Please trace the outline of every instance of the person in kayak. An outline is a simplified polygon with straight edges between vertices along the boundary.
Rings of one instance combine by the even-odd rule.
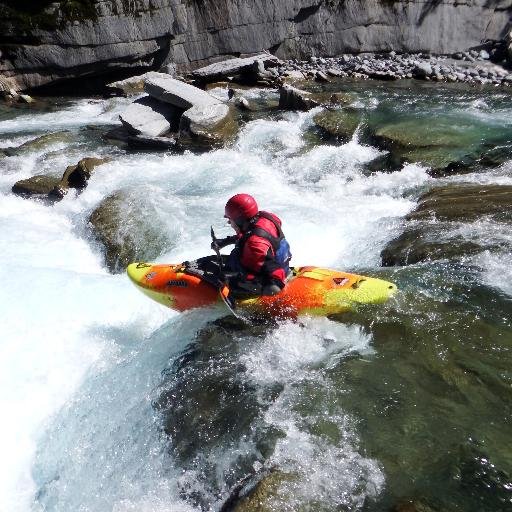
[[[228,258],[225,268],[228,274],[232,274],[229,278],[230,295],[235,298],[253,295],[276,295],[284,288],[287,276],[290,272],[289,263],[291,258],[290,247],[284,236],[281,227],[281,221],[275,214],[259,210],[256,200],[250,194],[235,194],[228,200],[225,206],[225,216],[237,234],[212,242],[212,249],[217,250],[235,243],[235,247]]]

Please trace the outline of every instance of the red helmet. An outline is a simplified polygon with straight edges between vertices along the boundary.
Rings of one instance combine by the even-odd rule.
[[[225,217],[239,223],[252,218],[258,213],[259,209],[255,199],[251,195],[245,194],[236,194],[228,200],[225,206]]]

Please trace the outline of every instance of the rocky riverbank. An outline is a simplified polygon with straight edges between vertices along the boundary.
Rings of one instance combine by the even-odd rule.
[[[278,85],[290,79],[301,80],[314,80],[326,82],[334,78],[393,80],[410,79],[444,82],[458,82],[485,85],[512,85],[512,71],[509,66],[507,54],[504,42],[489,44],[485,48],[446,55],[434,55],[427,53],[406,53],[400,54],[394,51],[383,53],[344,54],[338,57],[312,57],[306,60],[280,60],[267,53],[249,58],[228,60],[201,68],[189,74],[189,78],[201,84],[223,80],[260,85]]]
[[[308,61],[288,60],[275,70],[279,76],[293,76],[326,81],[333,77],[386,80],[413,79],[443,82],[460,82],[473,84],[512,85],[512,71],[502,59],[491,59],[491,54],[487,50],[473,51],[468,52],[437,56],[423,53],[413,54],[399,54],[392,52],[385,54],[361,54],[357,55],[345,54],[338,58],[318,58],[314,57]]]

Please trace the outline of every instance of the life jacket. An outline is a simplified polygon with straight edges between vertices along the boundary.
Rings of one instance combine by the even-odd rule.
[[[251,220],[249,228],[237,242],[235,248],[232,252],[230,258],[230,266],[238,271],[243,271],[240,260],[244,245],[250,237],[254,235],[265,239],[270,242],[273,254],[267,254],[266,259],[261,268],[260,273],[271,275],[277,268],[282,268],[286,277],[290,271],[289,263],[291,259],[292,255],[290,251],[290,246],[284,235],[280,225],[273,216],[266,212],[261,211]],[[273,223],[278,234],[277,237],[260,227],[255,225],[260,218],[265,218]]]

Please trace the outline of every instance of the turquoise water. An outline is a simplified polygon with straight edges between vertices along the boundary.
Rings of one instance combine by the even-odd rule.
[[[417,510],[506,511],[512,500],[511,402],[512,366],[510,223],[489,218],[440,225],[440,237],[479,241],[482,251],[457,258],[389,268],[380,267],[380,251],[402,231],[419,195],[438,184],[512,184],[509,148],[512,140],[510,94],[507,90],[367,82],[330,85],[331,90],[350,92],[364,122],[350,141],[327,139],[313,124],[314,113],[285,113],[264,105],[277,99],[275,92],[246,91],[245,95],[262,109],[244,122],[237,140],[227,148],[204,154],[128,153],[101,140],[102,132],[117,124],[117,116],[130,100],[52,99],[40,107],[0,111],[0,147],[17,146],[49,131],[68,131],[61,140],[0,160],[3,337],[0,343],[4,425],[0,443],[4,459],[0,481],[0,509],[16,511],[168,511],[226,510],[230,495],[239,510],[399,510],[412,501]],[[130,284],[124,274],[110,275],[87,219],[102,200],[121,189],[127,196],[123,223],[117,234],[130,237],[140,256],[173,263],[208,253],[210,223],[220,237],[229,234],[222,218],[224,200],[239,190],[255,194],[263,208],[279,213],[297,265],[318,264],[396,281],[401,292],[389,304],[335,317],[242,326],[224,319],[221,308],[178,315],[149,301]],[[464,173],[434,179],[424,163],[411,161],[396,168],[374,168],[387,154],[376,146],[370,134],[387,125],[428,123],[458,132],[457,145],[479,155],[499,148],[500,161],[474,160]],[[83,156],[110,156],[112,161],[97,168],[85,190],[51,206],[17,197],[9,191],[16,181],[37,174],[59,175]],[[259,483],[260,507],[237,496],[242,482]]]

